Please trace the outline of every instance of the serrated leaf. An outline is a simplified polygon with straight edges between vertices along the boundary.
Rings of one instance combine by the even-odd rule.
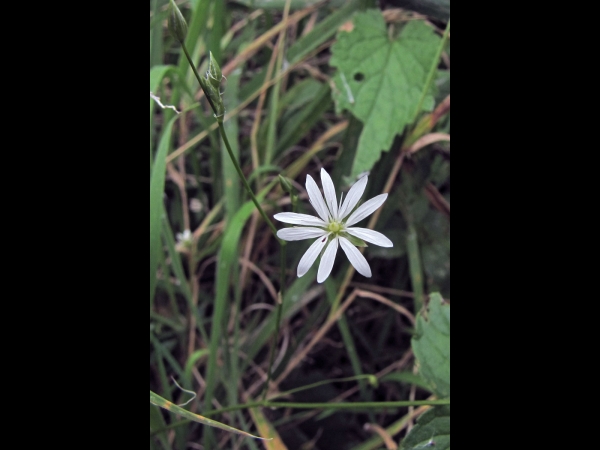
[[[450,305],[445,303],[439,294],[431,294],[429,309],[425,317],[421,312],[417,320],[416,334],[412,341],[413,350],[419,363],[421,376],[430,383],[434,393],[440,398],[450,398]]]
[[[439,406],[431,409],[424,413],[418,420],[416,425],[411,432],[403,441],[401,446],[401,450],[414,450],[425,449],[446,450],[450,449],[450,406]]]
[[[396,135],[403,133],[406,126],[416,120],[418,106],[426,86],[427,77],[435,59],[441,40],[429,26],[419,21],[410,22],[404,26],[397,38],[391,38],[380,10],[370,10],[355,15],[353,31],[339,33],[337,42],[332,49],[331,65],[337,67],[338,71],[334,79],[335,87],[333,95],[338,113],[346,109],[363,122],[365,126],[359,142],[356,156],[350,176],[354,177],[362,172],[371,170],[381,156],[381,152],[389,150]],[[429,96],[426,102],[429,107],[433,107],[433,97]]]

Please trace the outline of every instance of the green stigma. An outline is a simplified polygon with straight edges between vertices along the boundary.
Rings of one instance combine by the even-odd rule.
[[[342,226],[340,223],[336,222],[333,222],[328,225],[328,230],[333,233],[338,233],[342,230]]]

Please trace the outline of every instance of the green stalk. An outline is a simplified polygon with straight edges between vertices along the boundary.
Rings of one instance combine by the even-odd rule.
[[[211,411],[204,413],[207,417],[234,411],[263,407],[262,408],[276,409],[280,408],[303,409],[338,410],[352,410],[371,409],[382,410],[394,408],[400,408],[424,406],[445,406],[450,405],[450,399],[443,400],[413,401],[379,402],[364,402],[342,403],[304,403],[282,402],[271,402],[267,401],[253,402],[241,405],[237,405],[217,410]]]
[[[415,314],[419,313],[423,308],[425,301],[425,293],[424,282],[421,258],[421,253],[419,244],[417,231],[412,220],[412,216],[409,216],[409,223],[407,239],[407,244],[410,272],[412,285],[414,296],[414,302]]]
[[[287,247],[285,242],[283,242],[280,248],[280,293],[278,299],[276,324],[276,332],[274,336],[270,351],[268,375],[263,394],[263,401],[266,401],[268,390],[272,377],[272,369],[274,361],[275,351],[280,333],[281,322],[283,306],[283,300],[285,293],[285,275],[286,249]]]
[[[272,368],[274,361],[275,348],[277,344],[277,339],[280,334],[281,322],[283,307],[283,301],[285,293],[285,284],[286,280],[285,273],[286,251],[287,247],[285,241],[279,241],[282,242],[280,264],[280,287],[281,295],[278,302],[276,324],[276,332],[274,336],[274,341],[271,347],[269,361],[270,361],[269,366],[267,380],[264,388],[263,397],[263,401],[266,401],[268,393],[268,389],[272,378]],[[292,212],[297,213],[298,196],[292,189],[291,185],[288,180],[288,186],[290,191],[292,206]],[[283,181],[283,176],[279,178]]]
[[[254,408],[268,408],[272,409],[283,408],[288,408],[305,410],[312,409],[330,410],[379,409],[402,408],[413,406],[445,406],[450,405],[450,399],[438,400],[417,401],[379,402],[343,403],[299,403],[263,401],[244,404],[207,412],[204,416],[183,414],[180,408],[174,409],[174,405],[159,397],[151,391],[151,403],[182,416],[187,419],[168,425],[161,429],[150,433],[151,436],[164,432],[177,427],[187,425],[190,421],[197,422],[234,432],[239,430],[232,431],[228,428],[223,428],[221,424],[215,425],[215,422],[207,422],[207,417]]]
[[[273,397],[269,399],[269,401],[276,400],[274,399],[290,396],[290,395],[319,387],[335,383],[341,383],[355,381],[361,381],[368,380],[372,386],[377,386],[378,380],[376,376],[372,375],[361,375],[351,377],[335,379],[327,380],[304,386],[280,393]]]
[[[446,46],[449,38],[450,32],[450,20],[449,20],[444,34],[433,63],[431,67],[426,81],[425,88],[422,93],[418,106],[416,110],[416,116],[413,121],[413,124],[417,120],[421,112],[426,99],[429,92],[433,83],[434,79],[442,53]]]
[[[258,201],[249,184],[237,160],[234,155],[225,131],[222,117],[216,117],[219,125],[219,129],[229,155],[235,167],[237,172],[254,204],[260,213],[263,219],[269,226],[273,234],[280,244],[284,246],[286,241],[280,240],[277,236],[277,229],[268,217]]]
[[[182,48],[191,68],[205,95],[214,113],[219,126],[219,130],[227,151],[244,186],[247,192],[263,219],[269,226],[276,239],[281,243],[284,242],[277,237],[277,230],[264,211],[250,186],[233,152],[223,124],[223,116],[218,114],[218,110],[215,105],[206,86],[205,80],[200,76],[184,42],[181,42]]]
[[[200,76],[185,44],[185,39],[188,29],[184,19],[174,2],[171,0],[170,5],[169,28],[172,34],[179,42],[190,66],[213,111],[219,127],[219,131],[230,158],[249,196],[280,245],[280,272],[280,291],[278,300],[277,327],[274,344],[271,349],[270,362],[267,383],[265,389],[265,400],[268,391],[268,387],[271,380],[275,349],[280,330],[283,301],[285,290],[285,282],[286,242],[278,238],[276,228],[265,212],[249,184],[232,149],[224,127],[224,106],[219,89],[222,76],[220,68],[211,55],[210,60],[209,73],[206,80]],[[289,11],[289,0],[286,6],[286,12]]]

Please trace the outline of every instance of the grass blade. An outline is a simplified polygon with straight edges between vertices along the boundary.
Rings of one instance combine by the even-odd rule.
[[[150,391],[150,403],[189,420],[226,431],[247,437],[263,440],[271,440],[265,438],[259,437],[234,428],[221,423],[190,412],[174,404]]]

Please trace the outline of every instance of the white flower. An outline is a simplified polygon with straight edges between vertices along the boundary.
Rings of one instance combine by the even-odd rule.
[[[192,242],[192,238],[193,236],[190,230],[185,230],[184,233],[178,233],[176,236],[178,243],[178,244],[183,245],[191,244]]]
[[[176,251],[180,253],[188,254],[191,249],[193,245],[193,236],[190,230],[185,230],[184,232],[176,235],[177,241],[176,247]]]
[[[368,229],[351,227],[376,211],[387,200],[388,194],[382,194],[368,201],[355,210],[366,188],[368,176],[361,178],[350,190],[345,200],[338,205],[334,184],[329,174],[322,168],[321,178],[325,196],[324,199],[314,179],[309,175],[307,179],[306,186],[310,201],[319,217],[302,214],[290,213],[281,213],[274,216],[276,220],[289,224],[303,226],[283,229],[278,232],[278,238],[287,241],[297,241],[306,239],[317,238],[300,261],[297,272],[299,278],[306,274],[324,249],[318,273],[317,281],[322,284],[331,273],[339,245],[341,246],[352,265],[362,275],[366,277],[372,277],[370,266],[362,254],[350,241],[354,238],[375,244],[382,247],[393,248],[393,243],[382,234]]]

